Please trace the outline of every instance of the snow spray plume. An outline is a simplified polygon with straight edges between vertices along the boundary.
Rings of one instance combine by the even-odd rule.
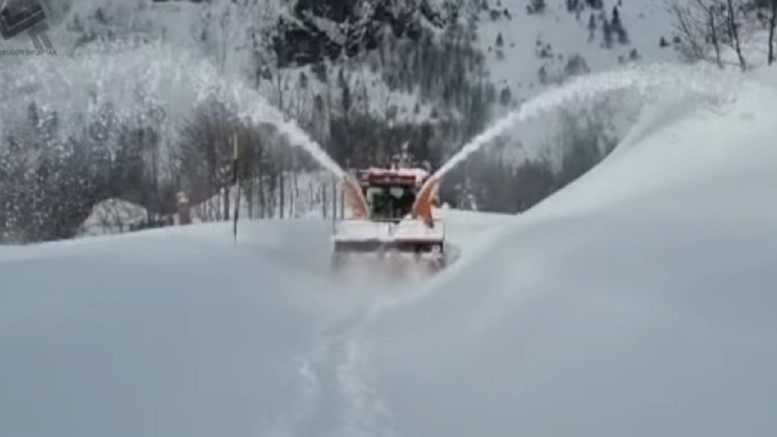
[[[727,75],[715,69],[700,67],[684,67],[658,64],[653,66],[638,68],[630,68],[580,77],[567,84],[544,92],[525,103],[518,109],[509,114],[465,145],[433,175],[432,179],[439,179],[474,153],[517,124],[526,121],[563,106],[572,101],[589,100],[615,91],[628,90],[636,92],[640,98],[646,99],[652,97],[657,92],[683,92],[715,98],[727,98],[736,81],[742,81],[742,75]]]
[[[145,120],[150,117],[159,117],[167,122],[189,116],[192,108],[212,98],[232,107],[240,118],[255,123],[270,123],[293,144],[305,150],[325,168],[340,178],[345,172],[330,156],[295,123],[288,120],[261,95],[240,81],[229,80],[221,75],[213,65],[195,54],[161,43],[111,43],[98,45],[94,44],[76,51],[72,56],[36,57],[5,65],[0,70],[0,79],[4,86],[0,88],[0,120],[13,120],[20,114],[26,114],[27,107],[33,102],[42,110],[58,112],[62,128],[77,132],[83,128],[83,123],[76,119],[81,114],[94,115],[108,104],[112,106],[115,116],[120,120]]]

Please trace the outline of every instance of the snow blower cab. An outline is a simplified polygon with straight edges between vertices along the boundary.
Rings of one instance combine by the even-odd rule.
[[[334,263],[336,268],[347,265],[350,260],[369,260],[389,263],[393,265],[418,265],[436,270],[445,266],[445,235],[444,224],[432,216],[432,207],[436,197],[438,184],[425,169],[392,167],[387,169],[373,168],[359,171],[346,177],[343,183],[352,218],[336,222],[334,232]]]
[[[418,191],[428,175],[423,170],[415,172],[411,170],[387,170],[371,169],[357,172],[360,187],[369,207],[370,216],[371,220],[398,223],[411,215],[413,206],[416,200]]]

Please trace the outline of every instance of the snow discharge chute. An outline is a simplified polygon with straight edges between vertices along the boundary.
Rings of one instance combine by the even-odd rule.
[[[343,178],[343,189],[345,193],[345,198],[351,210],[351,216],[355,219],[369,220],[369,206],[363,194],[358,181],[354,179],[354,177],[346,174]]]
[[[422,220],[429,226],[434,226],[434,221],[432,209],[435,198],[436,199],[439,187],[439,180],[434,177],[429,177],[423,185],[420,190],[412,209],[412,217],[417,220]]]

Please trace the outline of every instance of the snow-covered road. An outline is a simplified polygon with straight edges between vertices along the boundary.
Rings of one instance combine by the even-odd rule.
[[[313,220],[244,223],[239,244],[234,244],[228,224],[161,230],[116,237],[103,237],[37,246],[0,248],[0,435],[188,435],[326,435],[345,435],[346,429],[362,432],[372,421],[377,428],[378,398],[370,395],[370,385],[360,377],[360,343],[356,338],[381,296],[407,296],[411,291],[361,282],[345,287],[328,277],[331,223]],[[463,235],[456,249],[462,249],[472,237],[491,231],[513,217],[466,214],[452,211],[445,213]]]

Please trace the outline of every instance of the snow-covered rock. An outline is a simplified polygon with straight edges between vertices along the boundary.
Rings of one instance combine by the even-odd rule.
[[[79,234],[83,236],[95,236],[120,233],[129,232],[134,225],[147,220],[148,216],[147,210],[141,206],[130,202],[119,199],[108,199],[94,206],[91,213],[82,225]]]

